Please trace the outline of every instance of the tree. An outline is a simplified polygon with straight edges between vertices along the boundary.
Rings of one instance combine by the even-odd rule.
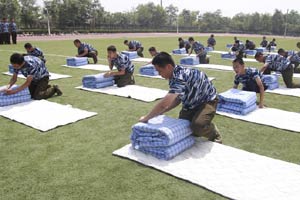
[[[174,6],[172,4],[168,6],[165,9],[165,10],[167,17],[167,25],[176,25],[177,23],[177,18],[178,8]]]
[[[285,21],[284,16],[282,12],[276,9],[272,17],[272,32],[275,34],[282,35],[284,32],[284,25]]]
[[[15,18],[19,15],[20,11],[20,5],[18,1],[19,0],[0,0],[0,8],[2,16],[0,16],[1,17],[11,18]]]
[[[138,24],[143,26],[146,28],[155,28],[164,26],[166,23],[166,13],[164,9],[160,6],[158,5],[154,5],[154,3],[150,3],[146,4],[141,4],[137,6],[136,11]]]
[[[37,26],[38,26],[39,22],[40,15],[39,12],[39,7],[35,6],[36,2],[36,0],[19,0],[19,1],[21,5],[21,15],[20,13],[21,22],[24,26],[26,28],[33,28]]]

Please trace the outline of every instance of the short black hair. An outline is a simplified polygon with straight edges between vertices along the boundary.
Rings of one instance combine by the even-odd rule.
[[[240,41],[239,40],[235,40],[235,43],[239,43]]]
[[[214,37],[214,34],[211,34],[211,37]]]
[[[109,51],[116,52],[117,50],[115,46],[113,45],[111,45],[107,47],[107,51]]]
[[[11,55],[10,60],[11,64],[17,64],[21,65],[24,61],[24,56],[18,53],[15,53]]]
[[[233,60],[233,63],[237,63],[236,62],[242,65],[244,65],[244,62],[242,58],[237,58]]]
[[[178,39],[178,41],[182,41],[183,40],[180,36]]]
[[[127,44],[128,42],[128,40],[124,40],[124,44]]]
[[[276,41],[275,37],[274,39],[273,37],[272,41]]]
[[[250,42],[247,38],[246,43]]]
[[[32,48],[32,44],[30,43],[26,43],[24,46],[24,48],[29,49],[27,48]]]
[[[278,54],[285,53],[285,50],[282,48],[281,47],[278,51]]]
[[[78,39],[76,39],[72,42],[75,43],[80,43],[82,42]]]
[[[194,41],[194,38],[193,37],[189,37],[188,41]]]
[[[156,51],[156,48],[155,47],[151,47],[147,50],[150,51]]]
[[[152,64],[157,66],[163,68],[167,65],[170,64],[174,67],[175,67],[175,63],[170,54],[169,54],[165,52],[161,52],[153,58],[152,63]]]
[[[263,53],[261,52],[257,52],[255,55],[255,59],[263,55]]]

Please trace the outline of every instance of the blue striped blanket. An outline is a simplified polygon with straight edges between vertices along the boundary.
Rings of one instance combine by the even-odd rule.
[[[134,148],[143,152],[148,153],[158,158],[167,160],[172,158],[186,149],[192,146],[194,138],[191,136],[192,132],[189,121],[181,119],[175,119],[162,115],[152,118],[148,123],[139,123],[135,124],[132,128],[131,141]]]
[[[10,64],[9,63],[8,68],[9,72],[13,74],[14,73],[14,69],[12,65]],[[21,74],[21,71],[19,71],[19,74]]]
[[[226,59],[235,59],[236,57],[236,55],[235,54],[227,53],[223,53],[225,54],[221,54],[221,58]]]
[[[257,52],[261,52],[262,53],[266,51],[266,48],[264,47],[259,47],[255,49]]]
[[[69,57],[71,58],[67,58],[66,61],[68,66],[78,66],[87,65],[88,63],[88,58],[86,57]]]
[[[219,99],[219,101],[217,107],[217,111],[219,111],[231,113],[239,115],[245,115],[253,111],[257,108],[256,101],[256,94],[255,92],[251,92],[234,89],[231,89],[218,95]]]
[[[85,75],[82,79],[83,86],[89,88],[101,88],[111,86],[114,84],[114,77],[104,77],[104,73],[99,73],[101,74],[89,75]]]
[[[168,160],[172,159],[173,158],[182,152],[193,146],[193,145],[195,142],[194,137],[192,136],[188,136],[182,140],[170,146],[164,147],[140,147],[138,150],[147,154],[149,154],[159,159]]]
[[[233,44],[226,44],[226,48],[231,49],[233,46]]]
[[[139,57],[136,51],[123,51],[120,53],[127,55],[130,60],[133,59],[138,58]]]
[[[172,53],[175,54],[186,54],[187,53],[185,48],[180,48],[182,49],[176,49],[172,50]]]
[[[247,55],[251,55],[254,56],[255,55],[257,51],[255,50],[245,50],[245,52]]]
[[[205,51],[208,52],[215,50],[211,47],[205,47]]]
[[[199,58],[194,56],[188,56],[190,57],[185,57],[180,59],[180,64],[183,65],[198,65],[199,63]]]
[[[0,88],[0,105],[1,107],[15,104],[24,102],[29,101],[31,100],[31,96],[28,88],[26,88],[17,93],[10,95],[6,95],[3,91],[4,87],[7,87],[5,86]],[[18,88],[18,86],[13,86],[14,87],[10,88],[14,90]]]
[[[139,71],[140,74],[144,75],[153,76],[157,76],[159,73],[158,72],[153,65],[149,64],[151,65],[142,66]]]
[[[262,80],[264,84],[265,82],[266,87],[267,85],[269,90],[273,90],[277,88],[279,88],[279,86],[278,75],[274,74],[270,75],[263,75]]]

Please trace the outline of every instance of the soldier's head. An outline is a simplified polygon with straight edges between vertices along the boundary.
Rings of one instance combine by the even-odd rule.
[[[75,47],[79,48],[81,44],[81,41],[79,39],[75,39],[73,42],[75,46]]]
[[[27,43],[24,45],[24,49],[25,48],[27,52],[29,52],[33,51],[33,47],[31,43]]]
[[[257,52],[255,55],[255,59],[259,62],[264,63],[264,56],[262,52]]]
[[[113,45],[111,45],[107,47],[107,56],[109,59],[113,59],[117,57],[117,50],[115,46]]]
[[[166,52],[162,52],[158,54],[153,58],[152,63],[155,67],[159,74],[160,75],[164,78],[166,79],[170,79],[172,78],[173,70],[174,72],[175,63],[171,56],[167,53]]]
[[[18,53],[13,53],[15,54],[12,54],[10,58],[10,62],[13,67],[13,68],[18,69],[19,69],[23,66],[25,61],[24,62],[24,57],[23,55]]]
[[[235,58],[237,59],[233,60],[232,65],[233,63],[233,68],[236,74],[239,75],[243,74],[245,70],[245,66],[244,62],[242,58]]]

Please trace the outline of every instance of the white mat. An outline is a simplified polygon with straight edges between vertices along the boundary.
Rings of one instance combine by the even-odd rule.
[[[228,51],[219,51],[215,50],[217,51],[213,50],[215,51],[210,51],[211,53],[224,54],[228,53]]]
[[[295,78],[300,78],[300,74],[298,73],[294,73],[293,76]]]
[[[120,149],[113,152],[113,154],[122,157],[135,161],[147,166],[152,167],[163,172],[203,187],[229,198],[241,200],[284,200],[282,199],[296,200],[300,200],[300,166],[295,164],[282,161],[259,155],[220,144],[209,142],[201,142],[199,139],[194,146],[173,159],[169,161],[163,161],[137,151],[132,149],[130,144]]]
[[[94,112],[90,112],[74,108],[70,105],[63,105],[45,100],[34,100],[22,103],[4,107],[0,107],[0,115],[2,116],[18,122],[26,125],[38,130],[43,131],[47,131],[53,129],[57,127],[76,122],[77,121],[97,115],[98,114]]]
[[[296,132],[300,132],[300,113],[290,112],[278,109],[272,108],[265,108],[261,109],[257,108],[256,110],[252,112],[245,116],[232,114],[224,112],[217,111],[217,114],[228,117],[254,123],[270,126],[277,128]]]
[[[152,62],[152,58],[148,58],[138,57],[140,58],[131,59],[131,61],[136,62],[144,62],[148,63]]]
[[[275,94],[284,95],[291,96],[300,97],[300,88],[290,88],[282,87],[282,86],[278,88],[273,90],[266,90],[267,93],[271,93]]]
[[[78,89],[87,90],[85,91],[95,92],[113,95],[130,98],[147,102],[151,102],[164,97],[168,92],[169,91],[154,88],[150,88],[136,85],[127,85],[127,86],[119,88],[116,86],[112,86],[104,88],[96,89],[94,89],[86,88],[82,86],[76,87]]]
[[[243,58],[243,61],[246,62],[258,62],[254,59],[250,58]],[[221,58],[225,60],[229,60],[233,61],[235,59],[227,58]]]
[[[61,66],[66,67],[74,69],[84,69],[89,70],[104,71],[110,71],[110,69],[108,65],[94,64],[87,64],[89,65],[75,66],[77,67],[73,66],[63,65]]]
[[[222,65],[208,64],[198,64],[200,65],[195,65],[191,67],[201,68],[210,69],[216,70],[229,71],[233,71],[233,67],[229,66]]]
[[[164,78],[159,75],[155,76],[151,76],[147,75],[137,74],[137,76],[149,78],[160,79],[166,80]],[[217,79],[214,77],[209,77],[207,78],[211,81]]]
[[[69,75],[56,74],[56,73],[49,72],[50,75],[49,80],[55,80],[60,79],[73,77]],[[13,74],[9,72],[3,72],[4,75],[7,75],[12,76]],[[26,77],[24,77],[21,73],[20,75],[19,73],[18,78],[21,78],[26,79]]]

